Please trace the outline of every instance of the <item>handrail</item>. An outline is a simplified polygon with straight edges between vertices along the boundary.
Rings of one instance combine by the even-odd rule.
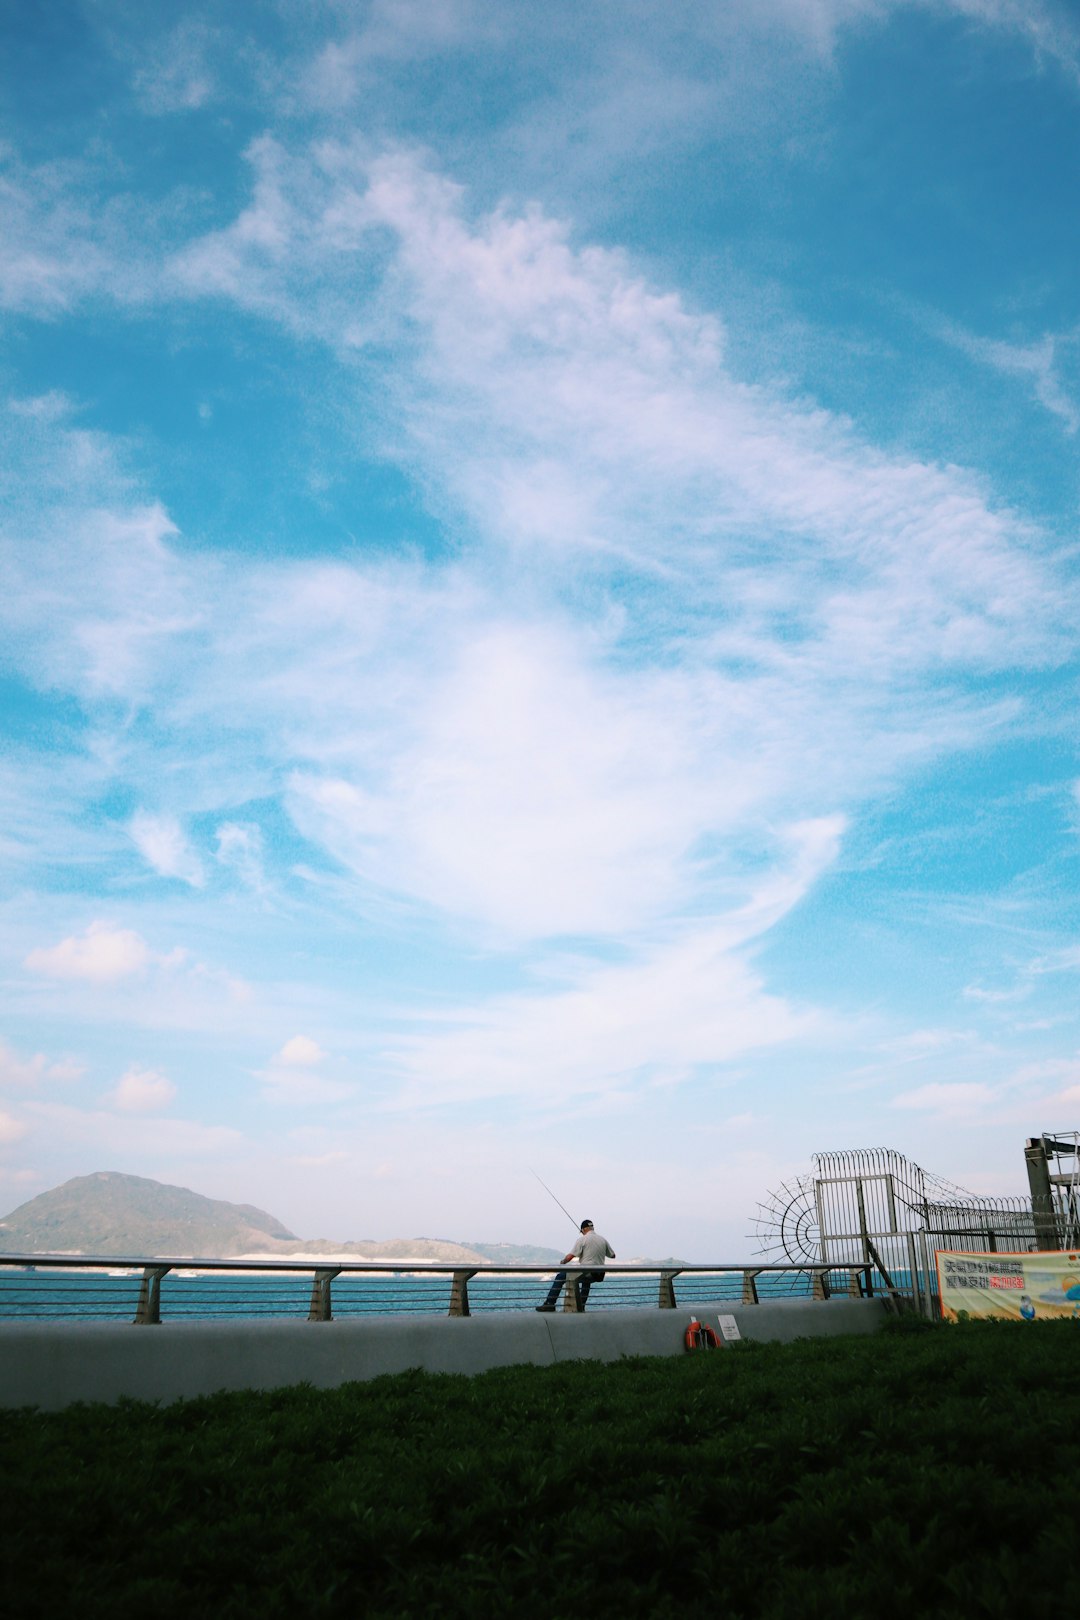
[[[447,1274],[467,1266],[476,1274],[525,1274],[548,1275],[564,1267],[561,1261],[534,1263],[504,1263],[454,1260],[438,1261],[399,1259],[384,1260],[352,1259],[335,1254],[324,1256],[307,1254],[293,1258],[269,1259],[238,1257],[168,1256],[125,1256],[47,1253],[0,1253],[0,1269],[45,1267],[79,1269],[138,1269],[149,1265],[200,1270],[309,1272],[329,1268],[345,1271]],[[868,1270],[868,1262],[786,1263],[755,1262],[679,1263],[673,1266],[667,1261],[603,1264],[607,1272],[654,1275],[660,1272],[713,1274],[752,1271],[756,1273],[804,1273],[813,1270],[847,1272]],[[569,1265],[581,1267],[584,1263],[575,1259]]]
[[[508,1291],[483,1309],[524,1309],[535,1302],[535,1295],[516,1297],[508,1289],[514,1279],[524,1284],[566,1270],[562,1309],[573,1313],[580,1309],[574,1280],[587,1268],[580,1264],[437,1261],[376,1260],[315,1256],[257,1259],[186,1256],[96,1256],[53,1254],[0,1254],[0,1320],[29,1316],[119,1314],[115,1309],[93,1310],[84,1296],[75,1295],[71,1310],[50,1310],[48,1290],[13,1286],[15,1275],[30,1272],[72,1273],[103,1280],[100,1273],[140,1282],[134,1323],[154,1326],[162,1321],[162,1282],[172,1274],[179,1289],[193,1274],[245,1277],[255,1282],[311,1278],[308,1321],[330,1321],[334,1317],[332,1288],[335,1281],[371,1279],[376,1284],[399,1279],[403,1296],[410,1286],[444,1280],[450,1282],[448,1316],[470,1317],[469,1282],[506,1282]],[[633,1278],[658,1278],[654,1308],[679,1309],[675,1279],[686,1281],[682,1305],[700,1303],[687,1279],[712,1277],[737,1279],[737,1291],[722,1296],[724,1304],[759,1304],[763,1279],[776,1278],[776,1293],[786,1279],[794,1285],[805,1278],[809,1298],[826,1299],[833,1293],[833,1278],[842,1279],[845,1293],[873,1296],[875,1267],[869,1262],[802,1265],[753,1262],[716,1264],[616,1263],[603,1267],[609,1286],[591,1293],[592,1300],[607,1309],[650,1304],[648,1296],[629,1287]],[[416,1303],[396,1301],[401,1311],[431,1309],[430,1290]],[[259,1300],[249,1299],[237,1314],[267,1314]],[[385,1302],[359,1308],[388,1314]],[[628,1287],[612,1288],[609,1280],[625,1279]],[[114,1307],[119,1300],[111,1293],[105,1303]],[[202,1313],[211,1317],[225,1308],[206,1310]],[[176,1315],[199,1314],[177,1307]]]

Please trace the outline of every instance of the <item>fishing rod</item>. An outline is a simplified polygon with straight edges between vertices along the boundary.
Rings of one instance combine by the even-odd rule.
[[[535,1170],[530,1170],[535,1178],[576,1228],[578,1228],[579,1224],[542,1179]]]

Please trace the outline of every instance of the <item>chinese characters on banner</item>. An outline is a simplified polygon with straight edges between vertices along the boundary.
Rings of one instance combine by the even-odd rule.
[[[1021,1253],[961,1252],[937,1250],[936,1255],[943,1319],[948,1320],[997,1317],[1019,1321],[1080,1316],[1080,1253],[1073,1251],[1050,1251]]]

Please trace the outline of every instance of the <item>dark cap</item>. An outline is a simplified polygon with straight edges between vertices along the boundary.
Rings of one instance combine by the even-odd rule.
[[[594,1224],[591,1220],[586,1219],[581,1221],[580,1225],[580,1229],[583,1230],[587,1228],[592,1228]]]

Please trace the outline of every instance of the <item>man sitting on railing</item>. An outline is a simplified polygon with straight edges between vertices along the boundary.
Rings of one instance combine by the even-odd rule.
[[[607,1240],[595,1231],[592,1220],[582,1220],[580,1227],[580,1235],[573,1247],[563,1258],[561,1263],[564,1267],[574,1260],[578,1260],[586,1267],[602,1266],[605,1258],[617,1258]],[[578,1310],[583,1312],[593,1282],[604,1281],[605,1270],[587,1269],[575,1277],[574,1283]],[[553,1312],[567,1277],[567,1270],[560,1270],[554,1278],[545,1301],[534,1308],[539,1312]]]

